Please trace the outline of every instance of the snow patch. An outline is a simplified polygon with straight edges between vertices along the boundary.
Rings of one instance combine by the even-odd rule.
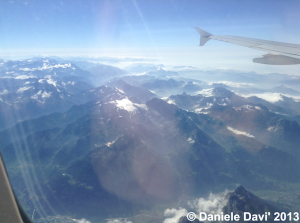
[[[75,85],[75,82],[74,81],[71,81],[67,82],[67,84]]]
[[[19,70],[28,72],[29,71],[35,71],[38,69],[36,68],[19,68]]]
[[[253,106],[249,105],[243,105],[242,107],[247,111],[253,111]]]
[[[80,219],[82,220],[75,220],[75,223],[91,223],[91,222],[85,219]]]
[[[115,89],[124,94],[124,91],[120,89],[117,88]]]
[[[34,87],[31,86],[29,87],[23,87],[17,90],[17,93],[23,93],[23,92],[28,90]]]
[[[52,70],[54,68],[66,68],[71,67],[71,63],[67,64],[63,64],[51,65],[44,63],[42,67],[38,67],[38,70]]]
[[[56,88],[56,83],[57,81],[52,80],[54,79],[48,79],[47,82],[49,84],[51,84],[55,86]]]
[[[38,100],[38,95],[41,95],[41,89],[39,92],[31,97],[33,99]]]
[[[52,97],[51,96],[52,92],[47,93],[46,91],[42,94],[42,98]]]
[[[278,130],[277,126],[272,126],[267,129],[269,132],[276,132]]]
[[[133,103],[127,98],[125,98],[121,100],[118,100],[110,102],[111,103],[115,103],[117,107],[123,109],[123,110],[127,110],[129,112],[134,112],[139,108],[143,108],[141,109],[147,110],[147,106],[144,104],[139,104]]]
[[[125,218],[121,219],[123,218],[118,218],[120,219],[109,219],[107,223],[131,223],[133,222],[129,221]]]
[[[234,133],[238,135],[242,135],[252,138],[256,137],[246,132],[240,131],[231,127],[227,126],[227,129]]]
[[[187,141],[188,142],[191,144],[195,143],[195,142],[190,136]]]
[[[134,103],[134,105],[145,110],[148,110],[148,106],[147,108],[146,104],[138,104]]]
[[[45,70],[52,70],[54,68],[67,68],[71,67],[71,63],[65,64],[49,65],[49,61],[48,60],[44,60],[43,66],[35,68],[19,68],[19,70],[29,72],[27,71]]]
[[[212,89],[205,89],[201,91],[196,92],[196,94],[200,94],[206,97],[210,97],[213,96],[213,92],[214,88],[210,88]]]
[[[42,98],[47,98],[51,97],[52,92],[48,92],[44,91],[43,94],[41,89],[38,93],[34,94],[31,98],[36,100],[40,102],[41,103],[46,103],[43,101],[38,100],[40,95]]]
[[[199,109],[195,109],[195,113],[200,114],[209,114],[209,112],[207,111],[203,111],[207,109],[203,108],[197,108]]]
[[[14,78],[15,79],[25,79],[34,78],[38,78],[36,76],[30,75],[21,75]]]
[[[168,104],[172,104],[176,105],[175,101],[171,99],[170,98],[167,102]]]

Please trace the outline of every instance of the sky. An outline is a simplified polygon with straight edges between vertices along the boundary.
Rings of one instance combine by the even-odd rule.
[[[298,74],[299,65],[279,67],[251,63],[253,58],[266,54],[263,52],[217,41],[210,41],[203,47],[198,47],[200,37],[193,27],[197,26],[215,35],[232,35],[300,44],[300,1],[294,0],[285,1],[279,0],[160,0],[102,0],[94,1],[68,0],[64,1],[52,0],[36,0],[14,1],[5,0],[0,2],[0,57],[16,55],[52,55],[63,56],[76,55],[122,57],[147,58],[155,59],[158,63],[195,66],[202,68],[224,67],[225,68],[251,70],[264,73],[273,72],[281,72],[291,74]]]

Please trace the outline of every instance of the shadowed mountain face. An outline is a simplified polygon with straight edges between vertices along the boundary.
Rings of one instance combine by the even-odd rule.
[[[247,212],[251,213],[251,215],[259,215],[263,216],[263,219],[261,219],[257,218],[257,222],[274,222],[274,213],[276,212],[280,212],[285,211],[284,209],[273,205],[266,201],[256,196],[250,192],[246,190],[243,186],[239,186],[235,191],[228,194],[228,200],[227,204],[223,207],[224,214],[229,214],[232,212],[241,216],[241,221],[239,222],[249,222],[248,217],[249,219],[249,215],[245,216],[246,218],[245,220],[244,217],[244,213]],[[267,215],[267,221],[265,219],[265,213],[270,211],[270,215]]]
[[[236,190],[223,195],[225,200],[215,198],[206,204],[203,198],[197,202],[199,206],[197,210],[194,209],[190,210],[195,213],[197,218],[193,221],[189,221],[186,216],[179,217],[182,213],[178,213],[178,218],[177,223],[198,222],[202,222],[199,219],[203,221],[207,220],[213,222],[229,222],[227,221],[212,221],[212,219],[221,219],[228,215],[230,222],[274,222],[275,212],[287,212],[286,209],[272,203],[270,201],[264,200],[256,196],[252,193],[246,190],[243,186],[239,186]],[[233,220],[235,215],[239,215],[239,220],[234,220],[230,221],[231,217]],[[198,212],[206,213],[206,217],[202,214],[198,220],[199,214]],[[221,208],[217,210],[213,209],[219,205],[221,205]],[[183,209],[186,213],[187,213],[187,210]],[[191,206],[189,207],[196,208]],[[188,202],[191,204],[192,202]],[[172,220],[174,221],[174,217]]]
[[[201,222],[197,219],[196,219],[193,221],[188,220],[186,216],[184,216],[180,218],[178,222],[179,223],[188,223],[192,222],[197,223],[204,223],[202,222]]]
[[[104,219],[110,216],[128,217],[136,214],[140,210],[153,205],[175,201],[182,195],[199,196],[208,192],[213,188],[218,188],[222,190],[239,182],[252,188],[261,189],[278,187],[273,182],[282,180],[290,182],[298,182],[300,178],[297,162],[293,157],[286,153],[259,143],[254,139],[249,140],[233,138],[222,124],[211,119],[205,115],[188,112],[180,109],[175,105],[169,104],[163,100],[155,98],[144,104],[136,98],[130,96],[117,89],[112,89],[108,87],[102,87],[87,91],[82,95],[95,100],[85,104],[73,107],[65,113],[57,115],[57,124],[51,122],[53,115],[46,116],[38,120],[43,127],[39,125],[32,126],[32,133],[20,141],[15,141],[1,148],[6,163],[8,168],[10,177],[18,196],[23,196],[27,210],[31,210],[39,198],[39,207],[36,211],[36,216],[44,216],[44,213],[67,215],[71,213],[78,218],[83,217],[96,220]],[[255,152],[248,150],[246,146],[254,147],[260,148]],[[216,136],[211,132],[218,132],[221,139],[217,143]],[[229,150],[222,145],[230,144],[233,149]],[[33,184],[28,185],[28,179],[33,180]]]
[[[40,131],[27,137],[20,145],[12,144],[3,149],[3,155],[9,164],[7,168],[15,168],[19,170],[11,174],[13,184],[22,186],[27,182],[22,182],[19,175],[21,170],[17,160],[18,154],[26,150],[24,164],[28,171],[35,173],[46,195],[47,200],[54,206],[61,204],[64,208],[58,211],[65,213],[66,209],[81,216],[87,215],[91,216],[102,213],[103,217],[108,216],[107,210],[117,205],[119,211],[123,205],[126,211],[133,206],[125,203],[129,201],[134,204],[143,205],[159,201],[168,201],[176,199],[180,190],[188,193],[195,193],[195,184],[206,190],[212,185],[218,184],[219,178],[214,176],[224,167],[224,162],[221,157],[225,155],[225,150],[213,141],[199,129],[191,129],[196,136],[192,144],[185,135],[181,135],[182,127],[178,128],[176,119],[174,115],[178,109],[176,106],[171,106],[161,100],[151,101],[146,105],[129,98],[113,94],[113,101],[88,104],[85,105],[90,108],[89,112],[72,123],[61,128],[57,128]],[[107,201],[103,207],[104,203],[91,207],[98,199]],[[200,168],[197,176],[192,175],[192,169]],[[78,202],[87,208],[80,212]],[[36,160],[34,166],[30,166],[30,159]],[[181,182],[190,182],[186,184],[176,184],[177,179]],[[43,207],[48,209],[46,199]],[[165,104],[165,108],[161,109],[161,105]],[[121,202],[119,207],[115,202]],[[153,110],[160,107],[159,111]],[[72,196],[78,193],[77,197]],[[37,191],[33,193],[41,193]]]

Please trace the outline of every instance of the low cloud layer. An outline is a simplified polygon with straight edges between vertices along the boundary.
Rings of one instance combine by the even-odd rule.
[[[217,82],[210,82],[209,85],[218,84],[222,84],[226,85],[230,87],[243,88],[247,87],[251,87],[255,86],[255,85],[251,83],[241,82],[224,81],[219,81]]]
[[[208,214],[217,214],[222,212],[222,208],[226,205],[227,201],[226,195],[227,195],[229,191],[225,190],[224,192],[216,194],[210,193],[210,195],[206,198],[201,198],[190,201],[188,201],[189,210],[182,208],[175,209],[175,208],[165,210],[164,215],[166,217],[163,223],[177,223],[180,218],[187,215],[187,213],[191,211],[196,213],[196,214],[200,212],[205,212]]]
[[[283,99],[280,93],[275,93],[265,92],[267,93],[257,94],[243,95],[243,97],[248,97],[255,96],[259,98],[263,99],[272,103],[280,101],[284,100]]]
[[[223,192],[218,194],[216,194],[210,193],[209,197],[207,199],[203,198],[196,199],[192,201],[189,201],[188,204],[192,209],[199,213],[200,211],[205,212],[208,214],[217,214],[222,212],[222,208],[226,205],[227,201],[226,196],[228,192],[227,190]]]
[[[183,216],[186,216],[188,212],[186,209],[181,208],[177,209],[173,208],[171,209],[166,209],[164,213],[164,216],[167,217],[164,221],[163,223],[177,223],[179,219]]]

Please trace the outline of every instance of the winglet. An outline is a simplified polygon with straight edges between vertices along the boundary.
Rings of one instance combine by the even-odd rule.
[[[200,46],[203,46],[206,42],[210,40],[210,38],[208,37],[212,36],[212,34],[205,31],[197,27],[194,28],[199,32],[200,36],[201,34],[200,42]]]

